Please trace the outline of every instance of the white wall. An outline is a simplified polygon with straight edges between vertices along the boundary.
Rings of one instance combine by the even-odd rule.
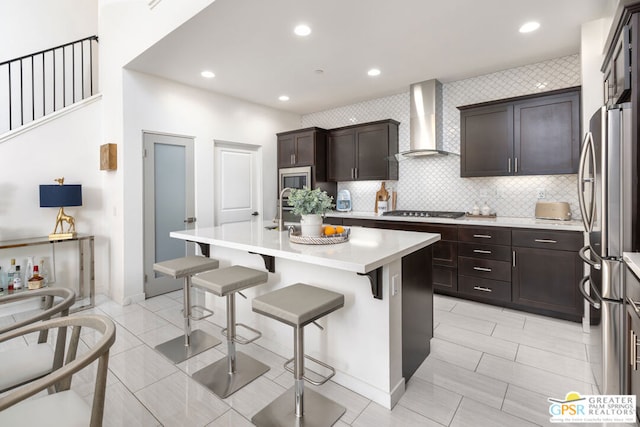
[[[97,34],[98,28],[98,0],[2,0],[0,4],[0,61],[1,62]]]
[[[127,164],[126,196],[136,202],[127,204],[128,223],[136,232],[127,234],[128,266],[130,270],[125,290],[127,297],[134,299],[143,292],[143,187],[142,130],[195,137],[195,192],[197,225],[201,227],[212,226],[214,222],[214,139],[262,146],[263,174],[263,218],[274,218],[277,193],[276,184],[276,132],[300,128],[300,115],[282,112],[234,98],[197,89],[135,71],[124,70],[124,143],[130,151],[139,154]]]
[[[0,144],[0,159],[4,159],[0,172],[0,240],[6,240],[29,237],[46,236],[54,230],[57,208],[39,208],[39,184],[55,184],[54,178],[65,177],[65,184],[82,184],[83,206],[66,208],[66,212],[75,217],[77,232],[96,235],[95,246],[96,255],[95,266],[96,289],[102,292],[107,291],[109,279],[109,234],[104,226],[103,183],[106,172],[100,171],[99,146],[102,140],[101,131],[101,102],[97,100],[83,107],[5,141]],[[43,247],[26,252],[7,249],[0,252],[0,266],[7,271],[10,257],[17,258],[18,263],[24,262],[24,256],[41,256]],[[63,283],[67,276],[71,281],[75,276],[76,269],[66,272],[58,265],[58,283]],[[57,254],[59,261],[67,262]],[[49,252],[45,251],[47,257],[51,256]]]
[[[129,206],[138,206],[140,191],[128,191],[129,186],[141,186],[141,179],[136,165],[140,164],[140,146],[134,143],[130,148],[124,141],[123,112],[123,68],[127,63],[215,0],[163,0],[151,10],[146,0],[99,0],[100,68],[100,84],[103,95],[103,134],[104,142],[118,143],[118,170],[109,174],[104,183],[105,189],[103,203],[106,213],[107,226],[110,231],[110,272],[111,296],[115,301],[126,304],[141,296],[137,283],[140,279],[140,264],[131,261],[141,257],[140,234],[141,213],[137,210],[129,210]],[[135,244],[130,244],[131,237]]]

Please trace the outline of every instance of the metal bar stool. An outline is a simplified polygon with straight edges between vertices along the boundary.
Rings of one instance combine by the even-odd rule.
[[[269,370],[268,366],[241,352],[236,352],[235,344],[248,344],[262,336],[260,332],[242,323],[236,323],[235,314],[235,294],[238,293],[244,297],[240,291],[266,282],[269,275],[265,272],[237,265],[201,274],[193,278],[193,285],[221,297],[226,297],[227,317],[227,327],[221,331],[227,337],[228,352],[227,357],[219,360],[212,364],[194,373],[192,378],[208,388],[221,398],[227,397],[257,378]],[[254,333],[253,338],[247,339],[237,335],[235,330],[238,325]]]
[[[285,287],[253,299],[252,304],[253,311],[294,327],[294,357],[285,363],[285,369],[294,373],[295,385],[253,416],[251,421],[259,427],[276,426],[332,426],[344,413],[346,408],[312,390],[304,391],[304,379],[315,385],[325,384],[335,373],[335,369],[304,354],[304,326],[344,306],[344,295],[335,292],[300,283],[291,286]],[[304,359],[307,358],[331,371],[330,375],[324,376],[307,369],[319,377],[320,381],[311,380],[305,374]],[[293,360],[293,370],[288,366]]]
[[[201,306],[193,306],[208,314],[196,317],[192,316],[192,310],[190,298],[191,280],[193,275],[218,268],[219,260],[201,256],[189,256],[160,262],[154,264],[154,271],[176,278],[183,278],[184,306],[183,310],[184,322],[184,336],[180,336],[154,347],[163,355],[176,364],[186,360],[221,343],[218,339],[199,329],[191,331],[191,320],[201,320],[211,316],[213,312]]]

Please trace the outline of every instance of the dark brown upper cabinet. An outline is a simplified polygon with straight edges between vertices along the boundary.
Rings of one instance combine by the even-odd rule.
[[[555,91],[486,103],[460,107],[461,149],[461,177],[525,175],[544,175],[577,173],[577,168],[580,145],[580,87],[574,87]]]
[[[304,166],[315,166],[316,181],[326,181],[326,152],[327,130],[316,127],[303,129],[290,131],[277,134],[277,150],[278,168],[282,168]]]
[[[398,166],[394,156],[398,153],[398,130],[399,122],[390,119],[380,121],[338,128],[329,131],[328,144],[328,181],[390,180],[398,180]]]

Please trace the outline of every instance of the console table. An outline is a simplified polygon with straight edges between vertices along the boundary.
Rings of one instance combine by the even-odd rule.
[[[23,247],[49,244],[54,245],[75,242],[77,246],[79,266],[79,271],[78,288],[73,290],[76,292],[76,302],[70,311],[74,312],[94,307],[95,303],[95,280],[94,257],[94,235],[87,235],[79,234],[75,237],[70,239],[58,240],[50,240],[48,236],[0,241],[0,250]],[[88,247],[89,252],[88,297],[85,281],[85,246]],[[52,259],[52,263],[55,263],[55,259]]]

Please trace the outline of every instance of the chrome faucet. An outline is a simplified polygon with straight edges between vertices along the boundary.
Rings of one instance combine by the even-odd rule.
[[[291,191],[291,188],[287,187],[284,187],[280,193],[279,198],[279,213],[278,230],[280,231],[284,231],[285,229],[284,225],[283,212],[283,196],[286,191]]]

